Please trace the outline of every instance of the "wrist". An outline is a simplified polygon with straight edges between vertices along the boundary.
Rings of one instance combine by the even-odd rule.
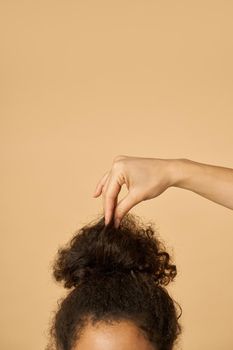
[[[177,159],[168,159],[169,163],[170,181],[170,186],[173,187],[181,187],[184,185],[185,181],[187,181],[189,177],[189,170],[191,162],[189,159],[183,158],[179,158]]]

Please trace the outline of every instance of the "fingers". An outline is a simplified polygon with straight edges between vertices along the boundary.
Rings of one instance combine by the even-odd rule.
[[[108,180],[106,182],[106,188],[104,192],[103,201],[104,210],[105,214],[105,225],[107,225],[111,220],[113,216],[114,210],[117,203],[117,198],[119,193],[121,189],[121,185],[118,183],[117,178],[116,176],[109,176]]]
[[[97,197],[101,194],[103,187],[110,172],[108,170],[102,177],[97,184],[95,190],[93,194],[93,197]]]
[[[114,218],[114,224],[115,228],[118,228],[122,219],[129,211],[131,209],[137,204],[141,201],[140,200],[136,198],[133,194],[129,192],[125,197],[120,200],[115,209]]]

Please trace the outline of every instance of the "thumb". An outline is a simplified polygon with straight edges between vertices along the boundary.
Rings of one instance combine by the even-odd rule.
[[[128,212],[131,208],[133,208],[136,204],[140,202],[140,200],[137,200],[134,195],[131,194],[133,193],[128,193],[125,197],[120,200],[115,209],[114,214],[114,224],[115,228],[118,228],[122,219]]]

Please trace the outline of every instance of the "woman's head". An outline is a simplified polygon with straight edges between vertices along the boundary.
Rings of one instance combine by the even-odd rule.
[[[176,266],[171,264],[170,257],[161,241],[156,236],[153,225],[142,224],[136,215],[129,213],[122,219],[120,226],[116,229],[112,222],[105,226],[104,217],[86,225],[77,231],[67,246],[59,249],[53,268],[54,277],[58,281],[63,281],[65,288],[73,288],[68,295],[61,301],[54,317],[50,332],[52,341],[47,349],[66,350],[114,350],[118,349],[127,350],[138,348],[144,350],[171,350],[178,336],[181,332],[181,326],[178,322],[179,317],[174,302],[164,287],[176,276]]]

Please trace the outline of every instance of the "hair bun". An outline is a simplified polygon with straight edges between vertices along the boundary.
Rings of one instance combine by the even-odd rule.
[[[129,272],[132,270],[137,273],[144,273],[152,276],[157,284],[166,285],[177,275],[176,266],[171,264],[170,257],[163,244],[155,235],[155,231],[152,224],[146,225],[140,222],[139,217],[131,213],[127,213],[123,218],[120,225],[116,230],[112,222],[106,226],[105,225],[103,216],[96,222],[86,225],[77,231],[67,246],[58,250],[57,257],[53,266],[53,275],[57,281],[63,281],[66,288],[70,288],[78,285],[81,281],[86,280],[93,274],[104,274],[120,272]]]

